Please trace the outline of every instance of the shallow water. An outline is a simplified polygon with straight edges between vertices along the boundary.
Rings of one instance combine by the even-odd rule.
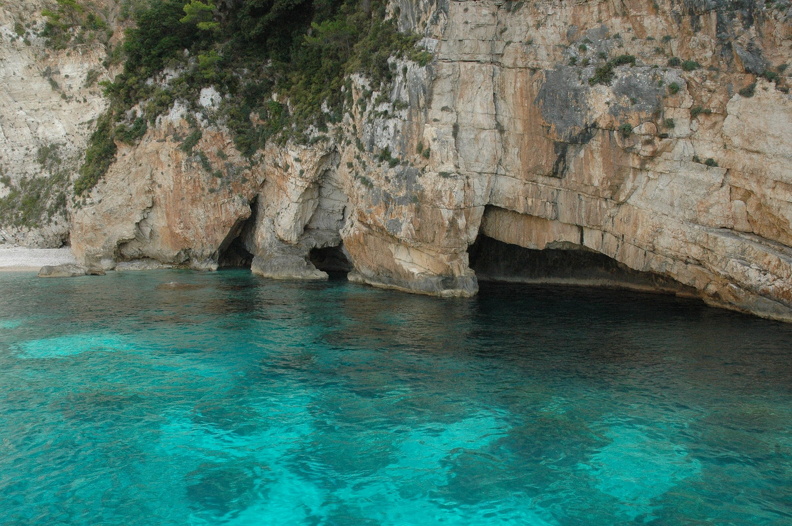
[[[577,289],[485,285],[477,298],[448,300],[389,292],[342,282],[296,283],[266,281],[242,271],[207,273],[162,271],[55,280],[36,279],[32,274],[0,274],[0,524],[295,524],[357,525],[376,524],[792,524],[792,326],[736,314],[669,297]]]

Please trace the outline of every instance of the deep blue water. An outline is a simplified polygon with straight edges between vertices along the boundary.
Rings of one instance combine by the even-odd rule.
[[[622,292],[486,284],[477,298],[448,300],[384,291],[342,282],[293,283],[262,280],[242,271],[207,273],[165,271],[47,280],[29,274],[0,274],[0,524],[174,525],[563,524],[792,524],[792,326],[709,308],[692,301]]]

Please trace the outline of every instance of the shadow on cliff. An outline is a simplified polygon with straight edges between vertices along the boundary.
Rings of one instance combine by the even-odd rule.
[[[345,280],[349,272],[353,270],[353,267],[342,245],[320,248],[315,248],[310,251],[309,256],[310,262],[319,270],[326,272],[331,280]]]
[[[549,248],[542,250],[536,250],[502,242],[484,235],[480,234],[475,243],[468,248],[470,268],[474,270],[479,281],[510,282],[569,285],[614,288],[669,293],[687,293],[694,294],[693,290],[667,277],[652,273],[636,271],[603,254],[580,247],[558,248]]]
[[[218,269],[242,268],[250,269],[253,261],[253,244],[257,215],[257,197],[250,202],[251,214],[247,219],[240,219],[232,228],[228,235],[219,248],[218,253]]]

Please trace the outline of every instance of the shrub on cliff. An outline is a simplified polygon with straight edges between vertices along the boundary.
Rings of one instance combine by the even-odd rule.
[[[123,72],[112,82],[103,84],[111,102],[108,119],[117,125],[132,107],[140,103],[146,113],[140,117],[151,123],[177,99],[196,104],[200,88],[211,85],[229,96],[212,118],[226,124],[233,134],[236,146],[245,155],[251,156],[269,140],[309,140],[305,131],[312,128],[325,133],[329,124],[340,122],[345,111],[350,111],[353,104],[348,74],[360,73],[368,78],[373,89],[384,89],[396,75],[394,58],[410,59],[425,67],[433,56],[417,46],[418,36],[399,32],[394,20],[386,18],[387,0],[252,0],[216,4],[211,0],[160,0],[140,4],[134,13],[135,27],[127,31],[123,49],[126,60]],[[106,138],[97,137],[94,152],[86,161],[85,175],[80,186],[83,192],[89,182],[98,180],[94,168],[104,166],[110,151]],[[166,67],[180,73],[165,84],[152,82]],[[118,140],[137,139],[136,129],[111,127],[119,132]],[[288,111],[285,105],[271,106],[274,93],[289,100]],[[250,114],[257,114],[259,119],[251,120]]]
[[[57,0],[52,9],[43,9],[41,13],[46,19],[46,23],[41,35],[46,38],[47,45],[55,49],[65,49],[73,42],[78,44],[91,41],[98,36],[109,39],[113,32],[107,32],[107,24],[101,16],[93,11],[90,5],[81,3],[76,0]]]
[[[79,196],[92,188],[103,176],[114,160],[117,149],[113,137],[112,121],[110,113],[99,119],[97,128],[90,138],[89,145],[85,155],[85,161],[79,171],[79,176],[74,185],[75,194]]]
[[[634,65],[636,61],[635,55],[621,55],[609,61],[605,64],[596,68],[594,74],[588,81],[590,85],[599,84],[609,85],[614,77],[614,73],[613,71],[616,67],[629,64]]]

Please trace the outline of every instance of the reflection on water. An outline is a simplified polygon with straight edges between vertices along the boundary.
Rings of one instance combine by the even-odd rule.
[[[25,274],[0,274],[0,441],[0,506],[9,524],[516,524],[720,523],[739,524],[792,524],[792,326],[743,316],[668,297],[575,289],[486,285],[477,299],[440,299],[376,290],[343,282],[297,283],[265,281],[240,270],[209,273],[165,271],[43,281]]]

